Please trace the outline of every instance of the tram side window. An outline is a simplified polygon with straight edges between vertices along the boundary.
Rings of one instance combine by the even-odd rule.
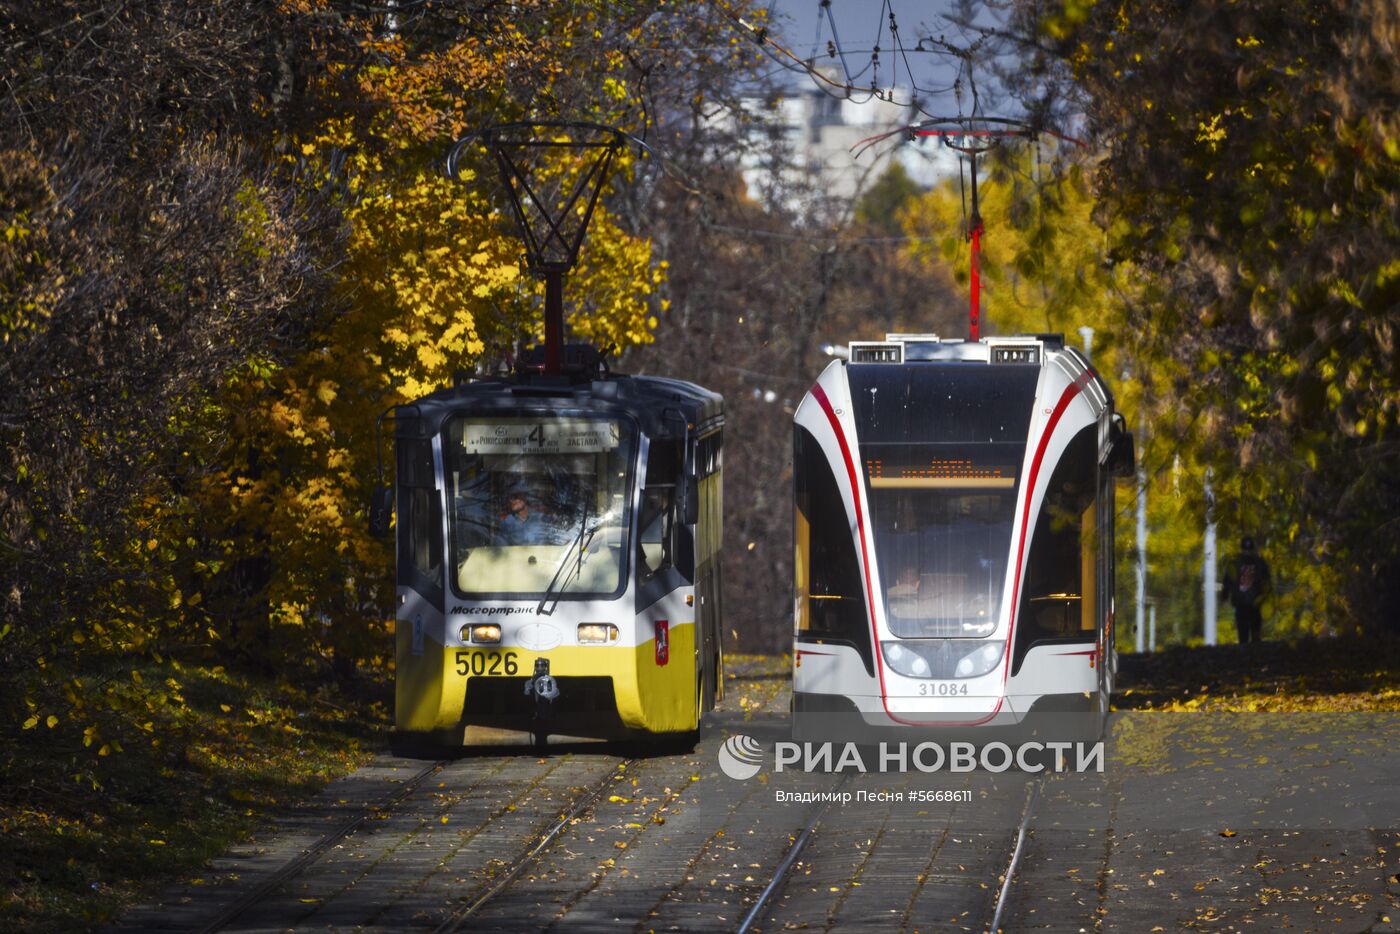
[[[638,570],[645,577],[654,576],[673,566],[675,559],[676,488],[683,466],[683,454],[681,442],[653,441],[650,445],[639,517]]]
[[[710,476],[720,471],[722,466],[722,435],[716,432],[699,440],[697,446],[696,467],[697,475],[702,478]]]
[[[835,477],[816,439],[803,427],[795,426],[794,450],[795,514],[795,554],[798,607],[798,633],[847,641],[862,650],[862,656],[869,654],[869,633],[852,530]]]
[[[442,543],[440,532],[441,524],[436,491],[428,489],[413,489],[408,491],[409,515],[407,526],[410,544],[412,564],[419,574],[435,582],[441,574]]]
[[[1090,641],[1096,638],[1098,511],[1099,484],[1095,451],[1098,426],[1090,425],[1081,430],[1071,441],[1051,477],[1034,530],[1024,580],[1016,634],[1016,668],[1029,647],[1037,641],[1052,640]]]
[[[695,468],[697,476],[698,518],[696,526],[695,549],[698,561],[702,562],[717,558],[722,547],[722,484],[720,478],[722,466],[722,434],[717,431],[698,440],[695,456]]]
[[[442,525],[439,496],[433,482],[431,445],[429,441],[401,440],[398,469],[399,483],[399,566],[405,572],[412,568],[412,574],[401,574],[400,583],[411,586],[440,587],[443,554]]]

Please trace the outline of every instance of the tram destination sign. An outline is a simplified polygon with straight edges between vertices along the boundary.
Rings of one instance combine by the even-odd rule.
[[[468,454],[483,455],[511,454],[516,455],[598,453],[611,451],[619,446],[620,428],[618,422],[576,418],[552,418],[548,419],[504,419],[475,421],[464,424],[462,442]]]

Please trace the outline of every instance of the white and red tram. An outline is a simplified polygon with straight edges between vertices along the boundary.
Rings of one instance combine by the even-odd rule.
[[[884,342],[855,342],[821,374],[796,411],[794,422],[795,556],[794,734],[801,739],[830,739],[845,732],[867,740],[889,728],[902,735],[912,726],[937,730],[1020,725],[1037,713],[1077,713],[1076,724],[1098,734],[1114,678],[1114,482],[1134,471],[1133,439],[1114,410],[1111,392],[1084,356],[1054,335],[985,338],[977,341],[941,340],[932,335],[889,335]]]

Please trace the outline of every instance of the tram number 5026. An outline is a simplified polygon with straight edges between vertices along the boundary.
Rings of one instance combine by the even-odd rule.
[[[958,696],[967,695],[969,687],[965,684],[942,682],[921,682],[919,686],[919,695],[924,696]]]
[[[490,675],[514,675],[518,673],[519,667],[516,653],[508,653],[462,650],[458,650],[455,657],[457,673],[464,676],[470,674],[475,676]]]

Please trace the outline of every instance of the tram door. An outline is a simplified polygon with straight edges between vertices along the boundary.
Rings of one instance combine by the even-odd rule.
[[[720,557],[721,539],[720,435],[716,433],[700,441],[691,435],[683,439],[652,438],[648,446],[640,498],[636,559],[637,577],[636,611],[641,615],[661,605],[693,621],[695,670],[703,675],[701,711],[711,706],[718,686]],[[682,608],[666,600],[667,596],[693,587]]]

